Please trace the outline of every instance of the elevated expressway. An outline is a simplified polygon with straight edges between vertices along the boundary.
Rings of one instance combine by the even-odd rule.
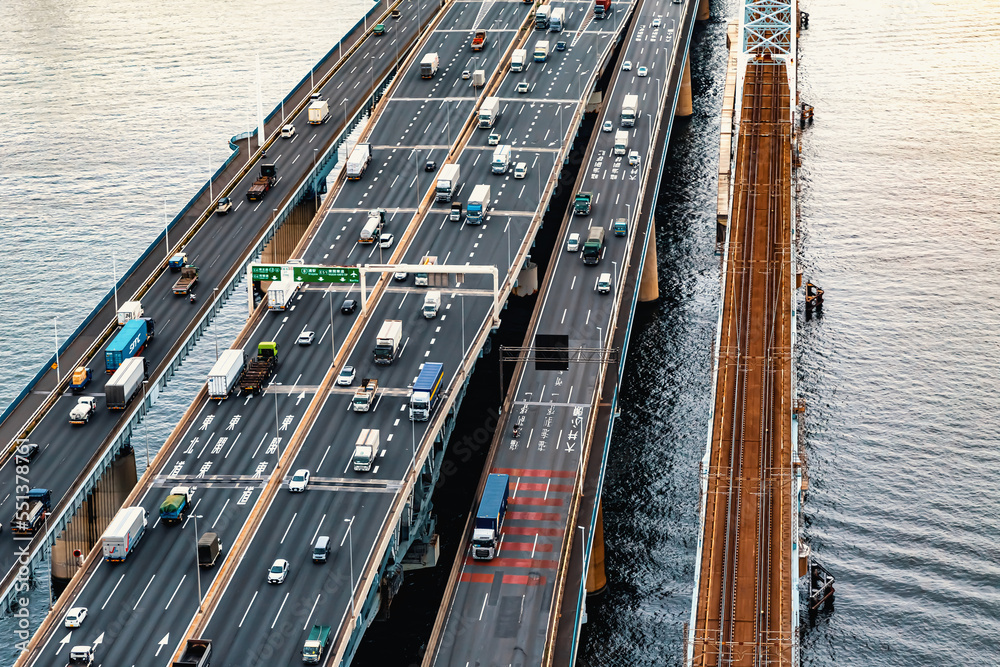
[[[98,655],[102,664],[168,664],[186,634],[215,638],[213,664],[296,664],[311,621],[337,627],[333,656],[348,662],[363,631],[381,605],[386,577],[398,576],[396,566],[414,539],[428,540],[433,530],[429,496],[468,376],[497,321],[492,290],[471,275],[446,287],[441,316],[425,321],[419,313],[423,291],[384,280],[356,318],[332,313],[346,293],[338,288],[303,287],[290,310],[278,315],[257,313],[235,344],[251,351],[260,340],[276,340],[280,345],[278,373],[265,395],[208,403],[203,392],[184,417],[126,504],[142,504],[150,513],[150,529],[134,555],[119,567],[103,563],[94,549],[18,664],[50,664],[65,656],[67,644],[99,642]],[[340,265],[374,262],[378,250],[356,244],[362,210],[379,205],[388,211],[388,228],[400,242],[386,263],[414,262],[430,251],[452,265],[474,264],[501,266],[503,302],[526,258],[602,60],[609,54],[616,22],[585,23],[566,50],[528,68],[523,77],[535,84],[533,93],[518,95],[510,78],[500,78],[515,40],[524,41],[532,33],[519,30],[532,8],[522,3],[455,2],[448,6],[416,55],[435,50],[443,65],[433,81],[419,79],[417,57],[409,58],[389,97],[383,99],[366,138],[376,154],[362,181],[341,183],[326,199],[319,222],[295,254],[306,262]],[[463,201],[476,183],[490,183],[494,194],[485,225],[475,226],[445,222],[446,208],[430,203],[433,176],[421,171],[425,159],[446,160],[462,163]],[[184,483],[195,485],[198,530],[220,533],[225,557],[199,580],[194,556],[195,524],[191,517],[180,528],[157,525],[156,509],[170,487]],[[477,98],[495,92],[505,102],[498,129],[514,149],[513,161],[529,162],[528,180],[490,174],[485,132],[470,129]],[[408,388],[424,360],[445,361],[448,391],[429,423],[408,423],[404,410]],[[373,413],[347,412],[348,394],[332,387],[333,378],[347,362],[358,368],[358,377],[378,377],[383,389]],[[404,321],[403,352],[390,367],[376,367],[370,359],[375,333],[384,318]],[[364,476],[349,469],[354,443],[361,428],[378,428],[386,451],[372,472]],[[278,556],[293,562],[290,577],[280,588],[265,585],[265,567]],[[328,564],[314,567],[308,560],[313,539],[327,533],[336,547]],[[280,491],[289,472],[310,467],[314,480],[304,495]],[[486,90],[475,90],[458,76],[474,56],[489,75]],[[58,626],[67,607],[89,606],[91,615],[80,630],[67,631]],[[477,55],[467,51],[473,26],[490,25],[489,49]],[[292,341],[306,327],[317,331],[317,344],[299,348]],[[570,13],[570,22],[589,16],[590,3],[579,2]],[[330,335],[339,344],[332,368]],[[459,139],[463,147],[450,149],[449,137]]]
[[[156,319],[156,336],[143,353],[149,364],[148,396],[134,400],[125,412],[109,412],[104,406],[104,350],[116,331],[114,299],[110,293],[69,341],[61,357],[62,380],[56,387],[55,378],[40,374],[41,381],[8,408],[1,430],[5,437],[5,460],[0,473],[0,520],[7,521],[13,515],[19,488],[44,487],[52,491],[53,513],[33,540],[14,540],[9,530],[0,532],[0,548],[7,557],[2,566],[4,574],[0,587],[7,610],[38,592],[14,592],[21,564],[48,566],[51,546],[93,491],[103,473],[129,444],[136,426],[244,273],[242,268],[258,254],[295,205],[304,198],[313,199],[313,188],[324,180],[336,164],[338,147],[372,96],[372,86],[379,91],[395,71],[394,51],[405,53],[418,36],[417,1],[407,0],[393,5],[381,4],[373,10],[372,18],[387,14],[391,5],[403,12],[388,34],[378,39],[362,28],[362,21],[326,59],[336,61],[324,75],[316,74],[316,90],[335,106],[330,121],[320,126],[307,125],[305,111],[310,91],[308,74],[282,109],[299,130],[292,140],[276,139],[282,116],[276,110],[265,145],[271,152],[262,160],[259,148],[250,156],[234,154],[211,193],[198,194],[178,219],[196,217],[190,228],[175,224],[169,235],[169,249],[163,234],[121,279],[117,302],[141,298],[147,316]],[[76,365],[90,365],[95,376],[84,394],[98,397],[98,411],[85,427],[70,426],[67,416],[77,397],[68,392],[68,377]],[[166,259],[172,251],[183,247],[190,263],[200,268],[196,305],[171,293],[177,274],[167,271]],[[249,202],[244,195],[257,176],[259,161],[276,163],[279,181],[261,202]],[[7,455],[17,443],[26,441],[40,445],[40,454],[16,474],[16,457]],[[233,198],[234,210],[224,217],[214,214],[215,203],[221,195]],[[99,534],[110,515],[101,517],[90,531]],[[433,17],[425,6],[421,17],[425,23]]]

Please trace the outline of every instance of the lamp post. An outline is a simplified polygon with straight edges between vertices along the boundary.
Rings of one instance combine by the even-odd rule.
[[[614,270],[612,274],[612,281],[611,288],[613,293],[615,292],[617,279],[618,276],[617,271],[617,262],[614,260],[612,260],[612,265],[613,263]]]
[[[116,255],[116,253],[113,249],[112,253],[113,261],[113,287],[115,308],[115,312],[117,317],[118,308],[117,289]]]
[[[343,520],[348,523],[348,525],[346,533],[340,544],[341,548],[343,545],[345,540],[347,540],[349,548],[350,576],[351,586],[350,586],[352,625],[355,617],[354,588],[353,563],[353,544],[351,528],[352,528],[354,517]]]
[[[61,383],[59,360],[59,345],[58,341],[57,320],[57,316],[54,320],[54,329],[55,351],[55,363],[57,375],[57,384]]]
[[[271,240],[272,246],[272,258],[275,263],[277,263],[277,253],[276,224],[276,215],[278,209],[274,208],[272,215],[272,230],[271,228],[272,236]]]
[[[599,333],[599,344],[602,349],[604,345],[603,334],[603,332],[602,327],[598,326],[596,327]]]
[[[318,176],[316,170],[318,148],[313,148],[314,156],[313,180],[314,198],[314,206],[318,211]]]
[[[334,340],[334,314],[333,307],[334,293],[331,285],[328,293],[329,297],[330,323],[331,345],[331,365],[335,364],[336,352],[336,348]]]
[[[417,198],[416,207],[419,213],[420,198],[419,179],[419,154],[416,149],[411,150],[411,155],[417,156],[414,162],[415,168],[415,185],[417,194]]]
[[[166,257],[169,261],[170,255],[170,249],[168,228],[167,213],[167,204],[164,198],[164,207],[163,211],[164,217],[165,244]]]
[[[348,124],[347,117],[347,111],[348,113],[347,104],[350,98],[343,98],[342,104],[344,111],[345,122],[344,131],[344,141],[346,145]]]
[[[145,442],[144,446],[145,450],[145,467],[147,470],[149,465],[148,442],[148,426],[146,416],[148,410],[147,401],[147,390],[148,380],[143,379],[143,415],[144,437]]]
[[[202,604],[202,592],[200,580],[200,566],[198,556],[198,535],[197,520],[204,517],[203,516],[194,514],[196,515],[191,515],[194,520],[194,536],[196,560],[196,571],[198,591],[199,607],[198,612],[202,613],[203,609]]]
[[[217,332],[217,318],[213,323],[213,332],[215,345],[215,349],[216,361],[218,361],[219,355],[218,341]],[[213,289],[213,309],[217,301],[218,286]]]

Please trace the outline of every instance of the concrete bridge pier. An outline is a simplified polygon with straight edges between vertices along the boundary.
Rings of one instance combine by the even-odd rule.
[[[586,591],[588,595],[594,595],[602,593],[607,585],[605,569],[605,561],[603,531],[603,514],[602,505],[599,503],[596,521],[593,528],[594,534],[586,582]]]
[[[688,53],[685,59],[685,63],[676,105],[675,110],[675,117],[690,117],[693,113],[693,104],[691,88],[690,57],[690,53]]]
[[[710,19],[710,0],[700,0],[697,15],[695,19],[701,21],[705,21]]]
[[[645,256],[641,274],[640,281],[638,300],[643,303],[657,300],[659,296],[658,287],[657,254],[655,235],[655,223],[651,229],[647,237],[647,244]]]

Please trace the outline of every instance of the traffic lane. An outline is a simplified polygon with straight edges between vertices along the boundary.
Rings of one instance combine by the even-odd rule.
[[[546,186],[554,171],[558,157],[557,149],[543,150],[512,146],[510,164],[505,174],[492,173],[492,158],[495,147],[470,147],[462,153],[461,159],[467,160],[462,168],[467,174],[464,187],[457,198],[465,209],[476,184],[490,185],[491,202],[488,210],[499,212],[518,212],[531,215],[535,213]],[[518,162],[524,162],[526,167],[526,178],[514,179],[514,169]],[[511,140],[512,129],[505,133],[503,141]]]
[[[414,209],[436,182],[436,172],[427,172],[425,168],[428,160],[434,160],[440,164],[448,153],[447,148],[443,146],[432,148],[417,143],[411,146],[402,146],[383,151],[382,161],[368,167],[377,166],[376,172],[383,172],[375,182],[367,173],[362,179],[345,183],[341,195],[335,202],[334,208],[343,209],[355,208],[365,211],[376,208],[383,208],[388,211],[393,208]],[[360,217],[356,223],[358,233],[366,220]]]
[[[487,29],[488,33],[487,37],[491,44],[494,40],[494,34],[499,29],[510,28],[519,25],[530,12],[532,5],[519,2],[497,3],[491,7],[485,16],[479,16],[482,4],[477,2],[461,3],[463,7],[460,11],[448,16],[441,24],[442,28],[468,31],[468,41],[471,46],[471,39],[475,29]]]
[[[395,248],[382,249],[377,243],[360,243],[360,233],[367,219],[368,209],[328,209],[322,224],[315,234],[303,256],[304,261],[309,264],[332,265],[343,265],[363,263],[380,262],[382,257],[389,258]],[[415,208],[392,207],[386,209],[386,220],[383,229],[397,239],[401,238],[413,220]],[[349,293],[345,293],[345,298],[359,299],[360,287],[354,287]]]
[[[464,56],[468,49],[465,45],[469,38],[466,33],[435,31],[428,40],[410,66],[397,80],[393,94],[397,98],[414,98],[441,99],[451,94],[454,81],[460,74],[459,60],[464,63]],[[433,77],[425,80],[421,75],[421,60],[426,53],[438,53],[439,66]],[[480,57],[480,69],[487,69],[487,80],[496,67],[498,58],[489,59]]]
[[[356,581],[370,557],[374,538],[385,521],[394,498],[393,493],[335,492],[312,490],[302,494],[279,493],[251,541],[233,579],[241,585],[227,588],[209,622],[205,635],[213,638],[213,656],[222,666],[301,664],[301,647],[313,623],[339,628],[349,613],[351,582]],[[266,583],[267,570],[277,557],[289,560],[289,573],[285,582],[277,585]],[[313,563],[311,557],[316,537],[325,534],[331,538],[331,552],[326,563]]]

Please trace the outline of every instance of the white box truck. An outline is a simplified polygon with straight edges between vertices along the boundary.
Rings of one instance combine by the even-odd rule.
[[[427,319],[432,319],[436,317],[441,305],[441,291],[437,290],[433,290],[426,293],[422,309],[423,316]]]
[[[347,180],[360,180],[364,173],[372,157],[371,148],[371,144],[366,143],[362,143],[356,145],[349,156],[346,169]]]
[[[549,22],[549,29],[553,32],[560,32],[564,29],[565,21],[565,9],[561,7],[558,7],[551,10]]]
[[[210,399],[223,400],[229,396],[232,390],[242,376],[246,363],[247,357],[244,349],[228,349],[223,351],[209,373],[207,383],[207,391]]]
[[[421,78],[428,79],[433,78],[437,71],[439,66],[439,58],[437,52],[433,52],[423,55],[420,65]]]
[[[527,60],[527,53],[526,49],[515,49],[512,54],[511,59],[511,71],[515,72],[519,72],[523,71]]]
[[[435,200],[440,202],[445,201],[451,201],[458,188],[458,183],[460,176],[460,165],[456,163],[454,164],[447,164],[442,167],[439,173],[436,184],[435,193]]]
[[[414,275],[414,286],[428,286],[430,283],[430,274],[418,271]],[[420,260],[420,265],[425,266],[437,265],[437,256],[426,255]]]
[[[378,429],[362,429],[362,430],[356,442],[353,458],[353,467],[355,471],[370,471],[374,465],[375,461],[379,454],[380,438]]]
[[[630,127],[634,126],[636,121],[638,108],[638,96],[635,94],[629,94],[624,97],[620,121],[621,126],[626,127]]]
[[[614,155],[625,155],[627,151],[629,135],[628,130],[619,130],[616,131],[613,151]]]
[[[511,160],[511,146],[501,144],[496,147],[493,154],[491,165],[492,174],[505,174],[510,166]]]
[[[478,120],[478,124],[479,128],[492,128],[499,117],[500,113],[500,100],[496,97],[486,97],[480,108]]]
[[[330,112],[328,103],[324,100],[315,100],[310,103],[307,111],[308,115],[307,120],[308,124],[317,125],[325,123],[330,117]]]
[[[132,357],[123,361],[105,385],[106,403],[109,410],[124,410],[141,388],[146,375],[146,360],[142,357]]]
[[[272,282],[268,290],[268,311],[285,311],[298,286],[292,277],[279,281]]]
[[[135,319],[142,317],[144,312],[141,303],[138,301],[128,301],[121,305],[117,313],[117,320],[119,325],[124,325],[128,320]]]
[[[144,533],[147,523],[147,513],[143,507],[129,507],[121,509],[110,523],[102,536],[103,556],[105,561],[114,562],[123,562],[134,549]]]
[[[536,62],[546,62],[549,51],[549,42],[546,40],[538,40],[535,45],[533,55],[533,60]]]
[[[374,350],[373,352],[374,362],[380,365],[391,365],[398,353],[402,335],[402,322],[399,320],[385,320],[378,333]]]

